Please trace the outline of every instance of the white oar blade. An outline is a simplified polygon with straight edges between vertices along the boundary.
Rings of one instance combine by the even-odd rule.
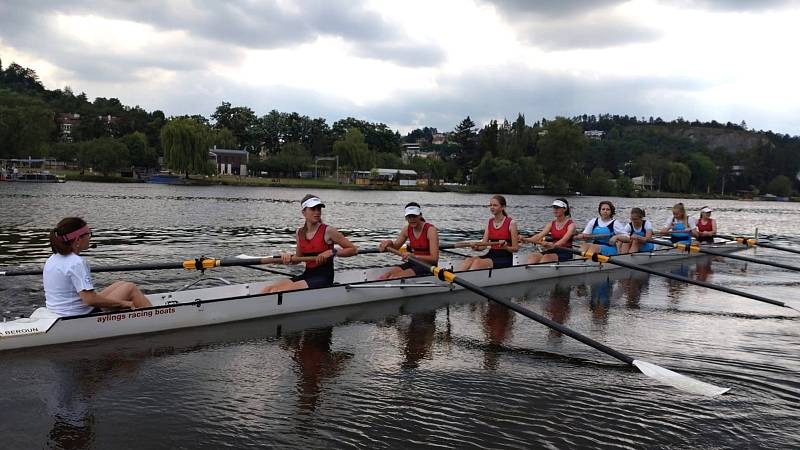
[[[719,387],[678,373],[654,364],[639,360],[634,360],[633,365],[637,367],[642,373],[664,384],[669,385],[685,392],[711,397],[720,395],[730,390],[730,388]]]

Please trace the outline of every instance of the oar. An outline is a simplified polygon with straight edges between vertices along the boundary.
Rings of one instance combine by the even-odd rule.
[[[482,247],[486,247],[495,245],[499,245],[502,243],[499,241],[467,241],[465,242],[457,242],[452,244],[454,248],[461,248]],[[440,248],[441,250],[441,245]]]
[[[757,239],[738,236],[724,235],[718,234],[715,236],[725,239],[738,242],[749,247],[755,246],[774,249],[793,253],[800,254],[800,250],[776,245],[769,243],[760,241]]]
[[[651,238],[646,240],[658,245],[676,248],[683,251],[695,253],[702,253],[711,255],[720,256],[732,259],[744,261],[756,264],[761,264],[794,271],[800,271],[800,267],[774,262],[764,260],[745,256],[729,254],[724,252],[720,252],[705,248],[698,245],[689,245],[678,243],[674,243]]]
[[[671,273],[659,271],[640,265],[619,260],[615,257],[607,256],[587,251],[583,252],[579,250],[565,248],[564,250],[593,261],[601,263],[608,263],[627,268],[648,273],[654,275],[688,283],[703,287],[720,291],[775,305],[792,309],[800,312],[797,308],[787,305],[783,302],[738,290],[702,281]]]
[[[434,265],[427,264],[409,255],[407,260],[418,266],[430,270],[432,274],[441,280],[459,285],[492,301],[499,303],[516,312],[575,339],[623,362],[637,368],[644,374],[665,384],[690,393],[713,397],[727,392],[730,388],[719,387],[672,371],[654,364],[633,358],[579,333],[567,327],[508,300],[494,295],[482,288],[468,281],[462,279],[451,272]],[[388,250],[398,255],[404,255],[404,253],[392,248]]]
[[[282,262],[281,257],[225,258],[219,259],[202,257],[194,260],[186,260],[178,262],[170,262],[152,263],[112,266],[106,266],[94,267],[90,270],[95,273],[104,272],[115,272],[172,269],[203,270],[224,266],[250,266],[266,264],[277,264]],[[0,276],[11,276],[42,275],[42,269],[12,270],[0,271]],[[292,257],[293,262],[297,262],[314,261],[317,257]]]

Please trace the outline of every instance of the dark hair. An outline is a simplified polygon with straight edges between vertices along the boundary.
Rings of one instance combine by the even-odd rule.
[[[76,217],[68,217],[61,220],[54,229],[50,230],[49,237],[52,252],[67,256],[72,252],[72,244],[75,239],[68,241],[64,241],[61,237],[73,232],[74,232],[87,225],[87,224],[82,218]]]
[[[505,208],[507,204],[506,199],[501,195],[495,195],[490,198],[497,200],[502,207],[504,208],[502,211],[503,215],[507,217],[508,215],[505,210]]]
[[[562,202],[567,205],[565,211],[565,216],[567,217],[571,217],[571,212],[570,207],[568,201],[564,198],[555,198],[557,199],[554,199]]]
[[[641,217],[643,218],[646,216],[645,211],[641,208],[635,207],[631,209],[631,214],[637,214]]]
[[[406,208],[407,208],[411,206],[415,206],[421,210],[421,205],[416,202],[410,202],[403,207]],[[422,222],[425,222],[425,220],[422,214],[420,214],[419,217]]]
[[[298,237],[303,240],[307,240],[306,238],[306,234],[308,230],[306,221],[304,221],[304,223],[302,227],[298,230]],[[301,199],[301,204],[308,200],[308,199],[318,197],[315,195],[311,194],[307,194]],[[322,223],[322,221],[319,222]]]
[[[600,212],[600,210],[604,204],[609,206],[609,207],[611,211],[611,215],[609,216],[614,217],[615,215],[615,207],[612,202],[608,201],[602,201],[599,203],[598,210],[598,215]]]

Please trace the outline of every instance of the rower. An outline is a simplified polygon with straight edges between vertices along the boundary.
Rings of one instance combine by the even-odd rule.
[[[618,236],[625,235],[625,225],[614,219],[615,212],[615,208],[612,202],[608,201],[600,201],[598,208],[598,212],[599,216],[588,221],[584,231],[576,236],[577,240],[594,238],[590,244],[588,242],[581,244],[581,252],[589,251],[593,253],[599,253],[606,256],[612,256],[618,254]]]
[[[699,243],[714,243],[714,238],[717,230],[716,221],[710,217],[713,209],[705,205],[701,210],[700,217],[692,231],[693,236],[697,239]]]
[[[488,252],[480,256],[468,257],[462,264],[460,270],[473,270],[511,267],[513,263],[513,253],[519,249],[517,224],[506,213],[506,199],[501,195],[496,195],[490,198],[489,206],[492,216],[489,220],[483,236],[482,242],[501,242],[497,245],[492,245]],[[475,251],[481,248],[476,246]]]
[[[400,249],[407,240],[415,258],[431,265],[437,265],[439,256],[439,243],[438,230],[423,218],[420,205],[414,201],[406,205],[404,210],[407,226],[402,228],[395,240],[385,240],[381,241],[378,248],[382,252],[389,248]],[[398,266],[394,266],[390,270],[378,277],[378,279],[389,279],[410,277],[414,276],[431,275],[428,270],[420,266],[407,261],[409,253],[404,253],[403,257],[404,263]]]
[[[264,288],[261,293],[270,293],[291,290],[332,286],[334,282],[334,257],[347,257],[357,255],[358,249],[335,227],[322,223],[321,212],[325,205],[316,195],[307,194],[301,201],[301,212],[305,220],[303,226],[296,231],[296,247],[295,254],[283,253],[281,257],[283,264],[293,264],[293,257],[316,256],[316,260],[307,262],[304,271],[301,275],[279,281]],[[338,244],[342,249],[337,249],[333,244]]]
[[[116,281],[99,292],[95,292],[89,265],[79,254],[90,247],[92,232],[84,220],[77,217],[67,217],[60,221],[54,229],[50,231],[49,238],[53,254],[46,261],[43,272],[43,282],[47,309],[61,316],[71,316],[87,314],[109,310],[127,308],[139,308],[152,306],[150,302],[134,283],[123,281]]]
[[[650,221],[645,220],[645,210],[635,207],[630,210],[630,222],[625,227],[626,234],[617,236],[618,241],[623,242],[619,253],[649,252],[654,250],[654,244],[646,240],[653,238],[653,227]]]
[[[575,232],[575,225],[571,219],[570,209],[567,200],[563,198],[558,198],[553,201],[552,206],[554,220],[544,226],[542,231],[531,237],[523,238],[523,242],[528,242],[535,243],[545,248],[543,252],[535,252],[529,255],[528,262],[530,264],[572,260],[573,256],[572,252],[563,251],[559,249],[572,247],[572,237]],[[553,240],[549,242],[544,239],[547,235]]]
[[[663,227],[660,231],[663,234],[670,234],[670,240],[674,243],[691,244],[691,230],[696,227],[695,220],[687,216],[683,203],[676,203],[672,209],[672,216],[666,220]]]

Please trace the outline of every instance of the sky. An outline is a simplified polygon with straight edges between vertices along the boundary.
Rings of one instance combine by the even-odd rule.
[[[800,136],[800,60],[797,56],[800,35],[800,0],[640,0],[628,1],[602,0],[232,0],[106,0],[34,1],[0,0],[0,58],[4,67],[13,61],[35,70],[48,90],[70,86],[75,93],[84,92],[90,97],[117,97],[125,104],[172,115],[195,114],[210,116],[221,102],[250,107],[260,116],[274,109],[328,119],[329,124],[345,116],[385,123],[403,132],[428,125],[449,132],[468,114],[478,125],[524,114],[530,123],[541,118],[605,113],[692,120],[745,123],[751,128]]]

